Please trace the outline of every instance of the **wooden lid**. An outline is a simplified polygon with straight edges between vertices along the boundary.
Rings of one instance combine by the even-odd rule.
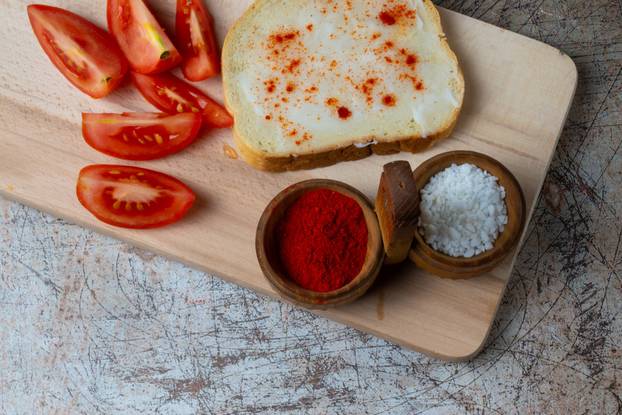
[[[405,161],[396,161],[386,164],[383,168],[375,204],[375,210],[378,217],[386,255],[384,263],[391,264],[400,263],[407,259],[416,232],[419,215],[419,194],[409,162]]]

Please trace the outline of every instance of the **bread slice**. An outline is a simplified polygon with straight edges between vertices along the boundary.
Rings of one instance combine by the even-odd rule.
[[[449,136],[457,120],[464,98],[464,80],[455,55],[447,44],[437,10],[430,0],[257,0],[237,22],[227,36],[223,50],[223,75],[226,105],[235,118],[234,137],[242,157],[255,168],[272,171],[280,171],[323,166],[346,160],[360,159],[373,153],[386,154],[401,151],[421,152],[440,139]]]

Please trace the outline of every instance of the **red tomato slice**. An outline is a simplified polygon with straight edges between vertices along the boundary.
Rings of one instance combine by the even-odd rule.
[[[133,72],[132,76],[134,83],[145,98],[148,101],[157,108],[164,112],[171,113],[193,112],[202,114],[204,123],[212,127],[218,128],[231,127],[233,124],[233,119],[226,109],[203,93],[203,92],[184,81],[170,74],[148,75],[144,75]]]
[[[166,71],[178,65],[181,60],[181,56],[143,0],[107,0],[107,17],[109,29],[116,39],[121,49],[129,61],[134,71],[148,74]]]
[[[83,168],[80,172],[77,184],[77,196],[81,204],[98,219],[108,224],[121,227],[139,229],[160,227],[177,221],[183,217],[192,206],[196,198],[192,190],[180,181],[168,175],[151,170],[129,166],[105,165],[93,165]]]
[[[129,160],[149,160],[163,157],[181,151],[194,141],[200,129],[202,118],[200,114],[187,113],[172,115],[157,113],[94,114],[82,113],[82,129],[85,140],[90,146],[103,153],[119,158]]]
[[[184,76],[191,81],[201,81],[220,73],[220,60],[219,51],[212,23],[212,17],[204,6],[202,0],[177,0],[176,23],[176,35],[181,53],[183,58],[182,69]]]
[[[27,9],[30,22],[34,32],[40,44],[51,61],[70,82],[83,92],[94,98],[104,97],[114,90],[121,82],[128,70],[128,63],[113,38],[105,31],[82,17],[63,9],[42,5],[30,5]]]

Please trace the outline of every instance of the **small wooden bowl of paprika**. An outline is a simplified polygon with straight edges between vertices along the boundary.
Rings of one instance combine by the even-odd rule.
[[[347,184],[331,180],[315,179],[294,184],[281,192],[269,203],[259,222],[256,235],[256,248],[259,264],[268,281],[281,297],[297,305],[317,309],[324,309],[352,302],[362,296],[373,284],[383,264],[384,252],[381,234],[377,218],[368,199],[360,192]]]

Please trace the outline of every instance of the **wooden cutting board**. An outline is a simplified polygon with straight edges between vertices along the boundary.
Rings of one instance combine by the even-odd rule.
[[[0,17],[0,33],[5,49],[0,67],[0,191],[2,195],[215,274],[230,281],[268,295],[275,295],[261,273],[254,252],[255,228],[262,211],[271,198],[289,184],[311,178],[330,178],[347,182],[374,198],[383,163],[406,158],[414,167],[435,154],[449,150],[468,149],[486,153],[502,162],[516,175],[524,190],[530,217],[552,157],[576,87],[577,77],[576,67],[568,57],[552,47],[450,11],[441,10],[445,31],[463,67],[467,86],[464,109],[454,135],[430,151],[415,155],[375,156],[361,161],[342,163],[332,167],[294,173],[270,174],[253,170],[243,162],[225,157],[223,144],[233,145],[230,130],[210,132],[185,152],[169,158],[139,165],[172,174],[189,184],[198,194],[198,204],[183,222],[161,230],[132,231],[113,228],[100,223],[81,207],[75,196],[75,182],[79,169],[90,163],[120,163],[98,153],[82,142],[80,123],[82,112],[152,111],[151,107],[129,86],[100,101],[92,100],[71,87],[50,63],[30,30],[24,0],[4,0]],[[517,252],[490,274],[467,281],[441,280],[418,270],[411,264],[383,270],[375,287],[358,302],[319,314],[419,351],[447,360],[465,360],[478,353],[485,341],[512,270]],[[210,0],[221,43],[227,30],[251,1]],[[105,26],[105,1],[59,0],[48,2],[71,10]],[[160,17],[172,28],[175,4],[173,0],[150,0]],[[200,85],[216,97],[223,98],[219,80],[211,80]]]

